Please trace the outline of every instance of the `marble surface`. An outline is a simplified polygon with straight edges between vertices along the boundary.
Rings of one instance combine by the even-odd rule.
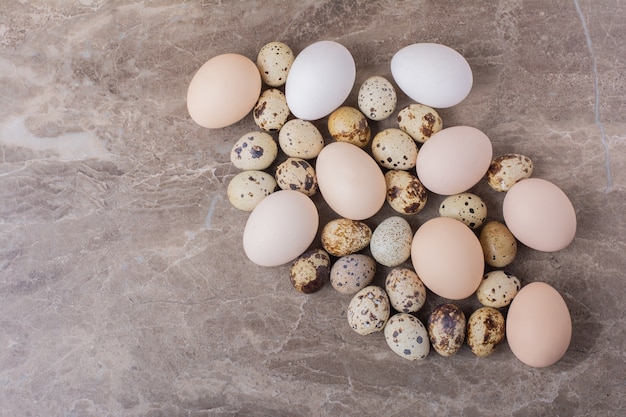
[[[173,1],[36,0],[0,2],[0,416],[338,416],[342,415],[425,416],[618,416],[626,414],[626,334],[624,313],[626,254],[626,5],[620,0],[379,1]],[[370,75],[390,76],[389,61],[396,50],[414,42],[440,42],[455,48],[467,58],[476,77],[472,92],[462,104],[440,112],[446,126],[465,124],[482,129],[492,140],[495,154],[522,152],[535,162],[535,175],[559,184],[575,205],[579,226],[573,244],[558,253],[541,253],[522,247],[509,270],[526,282],[547,281],[561,292],[570,310],[575,334],[564,358],[549,368],[533,369],[518,361],[504,342],[490,358],[475,358],[466,345],[455,357],[443,358],[432,351],[424,362],[406,362],[388,348],[382,335],[360,336],[348,328],[345,310],[350,300],[328,286],[309,296],[296,293],[288,280],[288,266],[269,268],[255,266],[243,255],[241,235],[248,215],[231,207],[225,195],[228,182],[238,172],[229,161],[230,146],[243,134],[256,129],[251,115],[231,127],[212,131],[195,125],[186,112],[185,93],[191,77],[206,60],[221,53],[237,52],[254,59],[265,42],[283,40],[297,53],[313,41],[331,39],[348,46],[357,64],[357,85]],[[501,220],[502,196],[481,183],[473,190],[488,202],[490,219]],[[426,210],[408,219],[414,228],[435,215],[440,197],[432,195]],[[420,319],[443,300],[430,293]],[[373,227],[392,212],[387,206],[368,222]],[[471,298],[458,303],[468,315],[479,304]],[[333,217],[318,195],[322,223]],[[371,124],[375,130],[395,125],[393,119]],[[386,270],[380,267],[375,283],[382,283]],[[356,105],[356,86],[346,103]],[[398,109],[411,101],[400,94]],[[315,123],[326,133],[325,119]]]

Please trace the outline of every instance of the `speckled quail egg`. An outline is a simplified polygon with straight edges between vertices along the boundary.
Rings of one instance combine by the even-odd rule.
[[[359,90],[358,95],[358,106],[365,116],[372,120],[380,121],[386,119],[394,112],[397,102],[397,97],[396,92],[392,84],[385,78],[381,76],[371,76],[364,81]]]
[[[343,218],[337,218],[326,223],[321,232],[321,240],[323,248],[331,255],[339,257],[355,253],[365,248],[369,245],[372,234],[372,230],[366,223],[359,221]]]
[[[272,88],[264,91],[261,94],[258,101],[253,110],[253,115],[255,123],[264,131],[272,132],[280,130],[287,120],[290,113],[284,93],[278,89]]]
[[[330,135],[337,141],[342,142],[347,142],[355,145],[361,148],[365,148],[370,143],[371,133],[369,125],[365,116],[357,109],[348,106],[344,106],[337,109],[330,114],[327,124]]]
[[[399,129],[391,128],[382,131],[375,135],[372,141],[372,154],[374,158],[382,167],[390,169],[408,170],[415,167],[418,152],[418,148],[415,142],[407,133]]]
[[[489,356],[493,352],[497,345],[503,341],[505,336],[505,320],[502,314],[494,308],[490,307],[482,307],[472,313],[468,319],[467,328],[467,343],[471,350],[476,356],[481,357]]]
[[[258,54],[256,63],[263,82],[272,87],[278,87],[286,83],[287,76],[295,58],[293,53],[289,46],[282,42],[275,41],[267,44],[262,47]]]
[[[298,157],[304,159],[311,159],[317,157],[324,146],[324,140],[322,135],[315,125],[308,121],[297,119],[293,119],[286,122],[280,130],[278,136],[278,141],[281,149],[288,157]]]
[[[427,294],[425,286],[413,270],[406,268],[394,268],[388,274],[385,281],[385,289],[388,295],[391,304],[393,308],[400,312],[411,313],[419,311],[425,303]]]
[[[443,126],[441,118],[436,110],[424,105],[415,103],[407,106],[400,110],[397,116],[398,126],[412,137],[417,143],[424,143],[435,133],[441,130]]]
[[[277,184],[282,190],[293,190],[301,192],[308,196],[312,196],[317,192],[318,186],[315,171],[312,165],[304,159],[296,158],[289,158],[277,166],[275,175]]]
[[[505,224],[497,221],[489,221],[483,227],[480,232],[479,238],[486,263],[491,266],[498,268],[504,267],[508,265],[515,259],[517,251],[517,241]]]
[[[387,295],[381,287],[375,286],[367,286],[355,294],[349,304],[347,311],[347,317],[350,327],[359,334],[364,335],[375,333],[383,330],[390,314],[390,307]]]
[[[227,196],[230,203],[236,208],[245,211],[252,211],[261,200],[275,191],[277,185],[273,176],[263,171],[255,171],[244,171],[234,176],[229,183],[227,189]]]
[[[398,266],[407,260],[411,254],[411,246],[413,235],[410,224],[404,218],[397,216],[393,216],[382,221],[375,229],[372,234],[370,242],[370,250],[372,255],[377,262],[385,266],[390,267]]]
[[[442,304],[435,308],[428,317],[428,332],[430,341],[434,350],[439,354],[443,356],[451,356],[457,353],[464,343],[466,328],[466,319],[464,314],[460,308],[454,304]]]
[[[364,254],[351,254],[339,258],[332,266],[330,272],[330,282],[334,289],[343,294],[353,294],[370,284],[374,278],[376,270],[376,263],[372,257]]]
[[[291,264],[290,271],[290,280],[294,288],[300,293],[309,294],[316,292],[322,288],[329,279],[330,275],[330,257],[323,249],[313,249],[302,254]]]
[[[386,200],[395,212],[407,215],[419,213],[425,206],[428,199],[428,194],[426,189],[417,177],[406,171],[400,170],[390,170],[384,175],[386,183]]]
[[[484,306],[497,308],[501,308],[509,305],[517,294],[521,288],[521,283],[519,279],[511,273],[501,270],[494,270],[485,274],[476,292],[477,297],[480,303]]]
[[[400,356],[408,360],[422,360],[428,356],[430,349],[430,345],[427,331],[425,327],[418,318],[406,313],[398,313],[389,318],[384,329],[384,333],[386,341],[391,350]]]
[[[477,195],[470,193],[461,193],[455,195],[449,196],[442,201],[439,208],[439,215],[442,217],[450,217],[459,220],[471,228],[475,229],[482,225],[486,219],[487,215],[487,207],[484,201]]]
[[[505,154],[497,157],[492,161],[487,173],[488,185],[495,190],[501,192],[508,191],[513,185],[522,180],[531,177],[533,170],[533,163],[531,159],[521,154]]]
[[[278,147],[272,136],[265,132],[257,131],[251,132],[244,135],[236,142],[231,151],[230,155],[230,159],[234,166],[243,170],[263,170],[267,168],[273,163],[277,156],[278,152]]]

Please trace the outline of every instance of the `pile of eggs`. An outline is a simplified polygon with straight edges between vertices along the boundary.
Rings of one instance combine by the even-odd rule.
[[[533,163],[527,156],[516,154],[493,156],[491,140],[481,130],[470,126],[444,127],[436,108],[450,108],[464,100],[473,86],[472,68],[460,53],[442,44],[418,43],[401,48],[391,59],[391,73],[397,87],[415,102],[397,112],[397,127],[372,133],[369,122],[387,119],[396,111],[397,97],[393,83],[381,76],[368,77],[359,88],[357,107],[345,105],[356,81],[356,66],[350,51],[335,41],[319,41],[303,49],[297,56],[283,42],[271,42],[261,49],[255,62],[239,54],[222,54],[211,59],[198,70],[189,84],[187,99],[188,112],[196,123],[211,130],[236,123],[252,112],[257,129],[239,138],[232,147],[231,161],[241,172],[233,177],[227,188],[228,199],[235,208],[250,212],[243,234],[243,248],[249,260],[261,266],[272,267],[291,263],[290,280],[296,290],[306,295],[318,291],[328,281],[337,292],[352,296],[346,313],[349,326],[361,335],[383,332],[390,349],[407,360],[421,360],[433,349],[442,356],[454,355],[465,342],[477,357],[488,356],[505,337],[514,355],[528,366],[542,367],[554,364],[565,354],[571,339],[572,327],[570,313],[560,293],[547,283],[533,282],[522,287],[519,279],[503,270],[516,256],[518,242],[544,253],[562,250],[574,239],[577,218],[570,200],[560,188],[547,180],[532,177]],[[502,204],[504,222],[488,221],[484,200],[468,191],[484,178],[494,191],[506,193]],[[427,204],[428,192],[444,196],[438,216],[423,222],[414,233],[405,217],[419,213]],[[428,290],[448,301],[430,312],[426,326],[414,315],[424,306]],[[312,198],[318,191],[337,217],[320,226],[318,209]],[[475,295],[482,305],[467,318],[454,302]],[[398,214],[385,219],[373,230],[364,222],[378,213],[386,203]],[[372,284],[378,264],[390,268],[383,287]],[[326,117],[329,141],[312,122]],[[287,159],[274,167],[280,151]],[[321,248],[313,244],[320,232]],[[496,269],[485,273],[485,264]],[[500,309],[508,308],[506,320]]]

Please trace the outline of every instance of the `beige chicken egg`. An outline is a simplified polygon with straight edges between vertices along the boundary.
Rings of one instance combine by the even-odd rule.
[[[279,131],[286,122],[290,114],[290,113],[285,96],[280,90],[272,88],[264,91],[261,94],[258,101],[253,110],[253,115],[255,123],[262,129],[265,131],[272,132]]]
[[[299,119],[293,119],[286,122],[280,130],[278,136],[278,141],[281,149],[288,157],[296,157],[309,160],[318,156],[324,146],[324,140],[322,135],[315,125],[311,122]]]
[[[500,343],[504,340],[505,334],[505,320],[503,316],[497,309],[490,307],[482,307],[472,313],[469,318],[467,324],[467,343],[471,350],[476,356],[481,357],[489,356]]]
[[[295,58],[293,53],[289,46],[282,42],[275,41],[267,44],[262,47],[258,54],[256,64],[263,82],[272,87],[278,87],[284,85],[287,79],[287,76]]]
[[[391,270],[388,274],[385,281],[385,289],[388,295],[391,304],[393,308],[400,312],[409,313],[413,313],[419,311],[425,303],[427,294],[425,286],[413,270],[399,267]]]
[[[384,174],[386,185],[386,200],[393,210],[399,213],[407,215],[416,214],[420,212],[426,205],[428,198],[428,194],[426,189],[417,177],[406,171],[400,170],[390,170]]]
[[[389,169],[407,170],[415,167],[418,150],[417,145],[408,134],[399,129],[390,128],[382,131],[375,135],[372,141],[372,154],[377,163],[383,167]]]
[[[339,257],[355,253],[367,247],[370,243],[372,233],[371,229],[365,222],[343,218],[337,218],[326,223],[321,232],[321,240],[323,248],[331,255]]]
[[[376,271],[376,263],[372,257],[364,254],[353,254],[340,257],[332,266],[330,272],[330,282],[334,289],[343,294],[353,294],[357,292],[361,289],[367,286],[373,281]]]
[[[430,348],[428,333],[425,327],[419,319],[407,313],[397,313],[390,318],[387,322],[384,329],[384,333],[386,341],[391,350],[401,357],[408,360],[422,360],[429,354]]]
[[[338,142],[347,142],[364,149],[370,142],[371,134],[370,128],[366,118],[358,109],[347,106],[343,106],[332,112],[329,117],[327,124],[330,135]]]
[[[232,178],[227,187],[227,197],[230,203],[236,208],[245,211],[252,211],[259,203],[263,199],[275,191],[277,185],[273,176],[263,171],[243,171]]]
[[[275,173],[276,181],[279,187],[284,190],[293,190],[301,192],[308,196],[314,195],[318,189],[315,171],[312,165],[304,159],[296,158],[289,158],[278,165]]]
[[[274,161],[278,154],[278,147],[272,136],[265,132],[256,131],[250,132],[244,135],[236,142],[231,151],[230,155],[230,159],[234,166],[243,170],[263,170],[269,167]]]
[[[359,334],[366,335],[381,331],[383,330],[390,315],[390,307],[387,295],[381,287],[371,285],[364,288],[355,294],[349,304],[347,311],[347,317],[350,327]]]
[[[435,133],[442,130],[443,124],[441,118],[435,109],[421,104],[414,103],[407,106],[400,110],[397,116],[398,126],[412,137],[417,143],[424,143]]]

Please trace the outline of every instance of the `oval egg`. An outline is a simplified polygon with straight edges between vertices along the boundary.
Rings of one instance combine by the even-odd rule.
[[[503,215],[506,225],[514,236],[523,244],[533,249],[545,252],[552,252],[561,250],[568,246],[574,238],[577,226],[576,215],[573,205],[565,193],[556,185],[546,180],[538,178],[528,178],[518,182],[506,193],[503,203]]]
[[[432,135],[422,146],[417,156],[416,165],[417,176],[425,187],[435,193],[442,195],[450,195],[463,193],[478,183],[485,175],[492,161],[492,145],[490,139],[482,132],[475,128],[467,126],[454,126],[442,130]]]
[[[385,178],[379,166],[365,151],[354,145],[346,142],[334,142],[323,148],[317,158],[316,167],[319,191],[332,210],[343,217],[354,220],[362,220],[371,217],[379,211],[386,199],[386,185]]]
[[[571,317],[567,306],[559,292],[547,283],[539,282],[533,282],[523,287],[514,298],[508,310],[506,325],[506,337],[511,350],[520,361],[532,367],[545,367],[556,363],[566,352],[570,344],[572,333]]]
[[[305,120],[315,120],[320,119],[328,115],[340,106],[350,94],[356,78],[356,66],[353,58],[349,50],[339,43],[332,41],[320,41],[310,45],[301,51],[295,59],[289,71],[285,88],[286,99],[292,114],[297,118]]]
[[[454,106],[464,100],[471,90],[473,83],[472,71],[466,59],[457,51],[447,46],[434,43],[418,43],[404,47],[394,54],[391,61],[391,72],[398,86],[405,94],[418,103],[437,108],[446,108]]]
[[[254,107],[259,97],[261,89],[261,77],[256,64],[245,56],[230,53],[216,56],[207,61],[194,75],[189,85],[187,93],[187,106],[190,116],[198,125],[208,128],[222,128],[235,123],[244,118]]]
[[[438,217],[427,221],[419,227],[413,238],[411,252],[411,258],[415,271],[426,287],[439,296],[454,300],[466,298],[474,293],[482,281],[484,270],[484,260],[481,246],[479,240],[471,229],[461,222],[455,219],[444,217]]]
[[[302,254],[309,246],[315,238],[319,223],[319,218],[317,208],[311,199],[298,191],[288,190],[281,190],[267,196],[255,207],[248,219],[243,232],[243,247],[248,258],[253,262],[262,266],[277,266],[290,262]]]

